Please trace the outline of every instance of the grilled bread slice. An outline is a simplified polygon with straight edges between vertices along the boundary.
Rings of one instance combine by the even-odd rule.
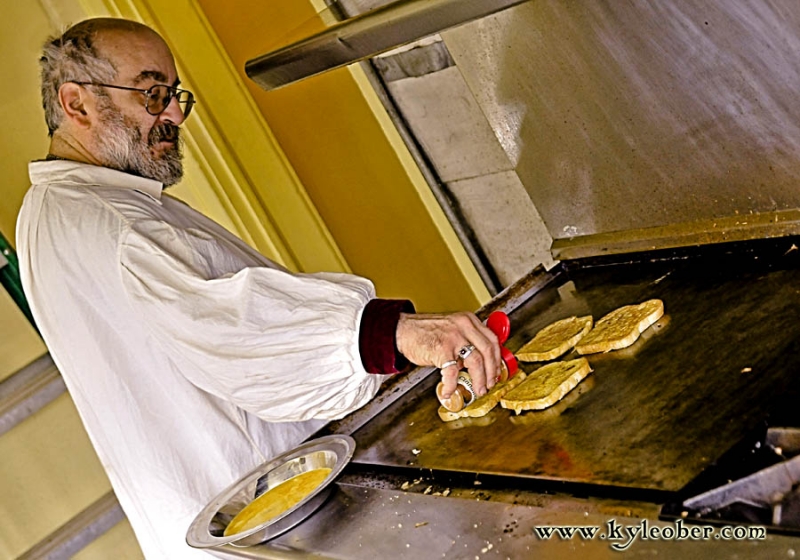
[[[518,414],[525,410],[541,410],[553,405],[579,384],[592,370],[587,358],[578,359],[564,362],[555,362],[544,366],[531,373],[524,382],[505,394],[500,401],[501,407],[513,410]]]
[[[527,362],[537,362],[553,360],[564,354],[579,342],[591,329],[593,325],[593,320],[591,316],[577,317],[573,316],[558,321],[542,329],[515,354],[518,359]]]
[[[664,313],[664,306],[662,301],[658,299],[652,299],[637,305],[624,306],[613,311],[602,318],[597,322],[591,332],[584,337],[576,346],[576,351],[582,355],[621,349],[633,344],[644,330],[657,321]]]
[[[438,413],[442,420],[447,422],[462,418],[470,417],[475,418],[484,416],[492,410],[506,393],[519,385],[526,378],[526,374],[522,371],[518,371],[512,378],[504,382],[497,383],[483,396],[478,398],[468,406],[457,412],[448,411],[444,406],[439,406]]]

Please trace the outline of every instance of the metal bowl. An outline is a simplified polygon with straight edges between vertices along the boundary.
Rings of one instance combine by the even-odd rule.
[[[194,548],[208,548],[231,544],[235,546],[252,546],[276,537],[302,522],[322,505],[333,489],[332,483],[352,457],[355,447],[355,441],[347,435],[331,435],[307,442],[262,465],[224,490],[207,505],[196,517],[190,526],[186,536],[187,543]],[[266,522],[251,529],[228,536],[223,536],[225,528],[241,510],[265,492],[293,477],[317,468],[330,468],[331,472],[321,484],[296,505]]]

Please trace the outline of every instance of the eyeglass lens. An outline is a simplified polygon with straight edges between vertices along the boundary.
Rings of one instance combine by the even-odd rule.
[[[177,102],[181,105],[184,118],[188,116],[192,109],[194,102],[194,98],[192,93],[186,90],[177,90],[165,85],[154,85],[148,89],[147,108],[148,112],[153,115],[158,115],[165,111],[173,96],[176,97]]]

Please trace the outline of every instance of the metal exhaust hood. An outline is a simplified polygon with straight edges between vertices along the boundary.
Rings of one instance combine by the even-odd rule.
[[[397,0],[389,4],[354,17],[334,22],[323,30],[250,60],[245,65],[246,74],[264,89],[271,90],[319,73],[368,58],[455,26],[487,16],[528,0]],[[317,19],[322,22],[323,16],[319,15]]]

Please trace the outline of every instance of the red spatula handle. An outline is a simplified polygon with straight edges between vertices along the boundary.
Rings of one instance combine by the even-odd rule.
[[[500,311],[496,311],[491,313],[487,319],[486,325],[498,338],[501,348],[501,356],[507,367],[509,374],[509,378],[513,376],[518,370],[518,364],[516,359],[512,352],[502,345],[508,340],[510,333],[510,320],[506,313]]]

